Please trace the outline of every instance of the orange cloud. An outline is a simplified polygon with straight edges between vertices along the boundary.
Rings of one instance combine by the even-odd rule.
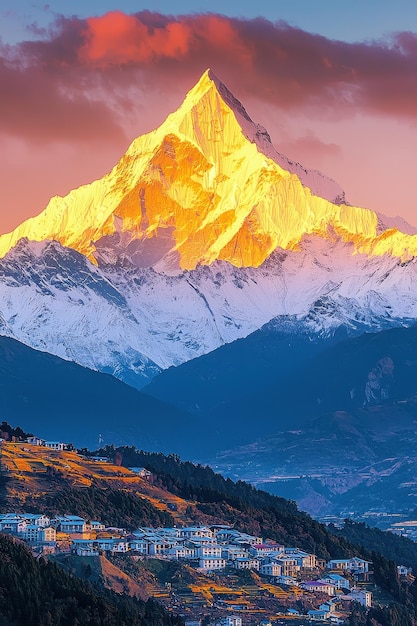
[[[417,109],[417,89],[415,76],[417,68],[417,39],[414,33],[399,33],[384,41],[364,43],[349,43],[331,40],[291,27],[284,23],[273,23],[261,18],[246,20],[211,14],[168,16],[145,11],[132,16],[117,10],[102,16],[89,18],[80,26],[81,45],[74,51],[81,66],[105,70],[120,66],[152,73],[157,81],[167,72],[196,77],[209,66],[226,79],[238,76],[242,93],[257,94],[281,107],[308,106],[336,116],[346,115],[362,109],[415,117]]]
[[[141,64],[158,63],[167,59],[188,61],[194,55],[205,55],[207,50],[221,51],[226,55],[240,55],[240,59],[249,58],[248,50],[244,42],[240,41],[239,34],[233,21],[223,16],[208,14],[160,19],[164,17],[146,12],[136,15],[128,15],[120,11],[112,11],[100,17],[87,18],[83,35],[84,43],[78,51],[78,58],[82,64],[104,67],[127,64]]]
[[[175,21],[158,28],[150,28],[135,16],[124,14],[120,10],[108,13],[101,17],[93,17],[86,20],[85,42],[79,51],[79,60],[84,63],[91,63],[101,66],[148,62],[158,58],[178,58],[188,53],[193,35],[189,25]]]

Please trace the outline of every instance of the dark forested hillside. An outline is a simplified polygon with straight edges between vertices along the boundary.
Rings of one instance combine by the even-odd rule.
[[[336,536],[345,538],[350,542],[362,547],[369,551],[373,550],[382,554],[390,560],[394,560],[398,563],[412,568],[414,573],[417,573],[417,543],[408,538],[389,533],[376,528],[372,528],[361,522],[356,522],[346,519],[343,528],[328,527],[329,531]]]
[[[393,536],[379,532],[374,536],[371,529],[351,527],[352,532],[332,533],[324,526],[296,508],[295,503],[257,489],[242,481],[234,482],[215,473],[211,468],[182,461],[178,456],[139,451],[131,447],[114,448],[108,447],[97,452],[111,456],[121,456],[125,465],[143,466],[150,470],[161,484],[174,493],[196,501],[194,509],[234,525],[241,530],[262,535],[288,545],[296,545],[323,558],[341,558],[356,555],[372,562],[375,582],[393,599],[387,607],[371,609],[367,614],[360,609],[354,611],[348,623],[352,626],[417,626],[417,583],[405,584],[399,578],[396,566],[400,560],[407,564],[414,564],[415,551],[411,551],[408,560],[403,559],[408,543]]]
[[[115,448],[110,446],[99,450],[95,454],[106,455],[113,459],[117,454],[125,466],[142,466],[151,471],[162,485],[171,492],[185,499],[196,501],[195,509],[236,526],[245,531],[265,536],[288,545],[297,545],[306,550],[313,552],[322,558],[341,558],[345,556],[360,555],[370,560],[370,554],[373,549],[371,545],[361,548],[360,543],[348,540],[343,536],[330,533],[325,526],[314,520],[307,514],[298,510],[295,503],[260,490],[243,481],[235,482],[216,473],[209,467],[181,460],[177,455],[166,455],[141,451],[131,447],[123,447]]]
[[[173,524],[172,516],[167,512],[159,510],[149,501],[136,494],[120,489],[107,489],[90,486],[92,487],[75,488],[67,484],[63,489],[46,495],[39,503],[39,498],[35,498],[32,504],[30,500],[25,501],[25,509],[29,512],[45,512],[50,515],[65,514],[76,514],[88,519],[98,519],[108,526],[122,527],[132,530],[142,526],[167,526]]]
[[[24,545],[0,534],[0,625],[5,626],[157,626],[183,624],[182,620],[166,613],[159,605],[152,601],[145,602],[126,596],[122,596],[103,589],[97,590],[90,585],[68,574],[56,565],[43,559],[35,559]]]

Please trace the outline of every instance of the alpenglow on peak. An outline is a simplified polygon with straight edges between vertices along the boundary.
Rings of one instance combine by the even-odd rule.
[[[28,219],[13,231],[0,237],[0,257],[4,256],[22,237],[35,241],[54,240],[85,255],[96,264],[127,261],[139,267],[153,267],[158,271],[177,271],[194,269],[198,264],[210,264],[217,260],[225,260],[238,267],[260,266],[276,248],[297,250],[304,236],[314,234],[326,238],[335,236],[353,245],[355,251],[373,255],[389,254],[404,259],[417,254],[417,237],[384,227],[378,215],[372,211],[343,204],[344,194],[335,182],[314,170],[307,170],[285,158],[275,150],[265,129],[252,121],[242,105],[211,71],[207,70],[187,95],[182,105],[157,129],[134,140],[125,154],[111,171],[101,179],[72,191],[66,197],[54,197],[38,216]]]

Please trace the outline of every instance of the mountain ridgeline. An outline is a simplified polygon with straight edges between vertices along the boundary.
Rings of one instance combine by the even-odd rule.
[[[109,375],[96,372],[46,353],[34,350],[10,338],[0,336],[0,390],[2,401],[2,417],[11,423],[17,421],[25,430],[50,439],[59,439],[80,446],[96,447],[99,437],[106,442],[139,444],[167,452],[182,451],[181,441],[183,433],[177,430],[176,424],[180,423],[184,429],[190,428],[194,422],[189,414],[165,403],[143,394]]]
[[[166,452],[177,452],[190,458],[199,458],[284,431],[300,429],[316,433],[311,442],[350,420],[351,427],[362,434],[371,431],[386,434],[387,446],[395,415],[395,436],[410,429],[416,411],[413,398],[417,393],[417,327],[398,328],[348,339],[342,332],[330,337],[321,338],[310,333],[296,333],[296,325],[291,324],[292,333],[278,332],[271,324],[247,338],[221,348],[182,366],[167,370],[141,393],[107,375],[95,372],[45,353],[33,350],[12,339],[0,337],[0,362],[3,418],[18,419],[24,428],[50,438],[60,438],[80,446],[95,447],[99,436],[107,443],[126,443]],[[310,457],[316,461],[329,455],[329,450],[323,445]],[[368,437],[367,446],[374,450],[366,453],[366,458],[375,459],[383,451],[372,445]],[[398,450],[406,454],[407,440]],[[270,462],[265,449],[264,466]],[[333,444],[334,455],[338,454],[337,444]],[[303,455],[300,451],[300,463],[304,468]],[[261,414],[262,422],[253,419]],[[212,426],[207,430],[207,419]]]

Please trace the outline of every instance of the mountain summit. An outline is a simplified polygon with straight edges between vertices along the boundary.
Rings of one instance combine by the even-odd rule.
[[[252,121],[243,106],[209,69],[191,90],[178,110],[170,115],[158,129],[135,140],[116,166],[102,179],[72,191],[65,197],[54,197],[42,213],[26,221],[10,233],[0,237],[0,256],[4,256],[22,237],[35,241],[54,240],[81,253],[98,265],[127,260],[138,267],[152,267],[158,271],[172,273],[224,259],[236,267],[256,267],[262,264],[275,249],[297,249],[304,235],[315,234],[325,238],[334,237],[353,243],[356,251],[374,255],[389,254],[406,259],[417,253],[417,238],[399,232],[394,228],[386,229],[375,212],[342,204],[345,195],[336,183],[314,170],[307,170],[285,158],[275,150],[265,129]]]

